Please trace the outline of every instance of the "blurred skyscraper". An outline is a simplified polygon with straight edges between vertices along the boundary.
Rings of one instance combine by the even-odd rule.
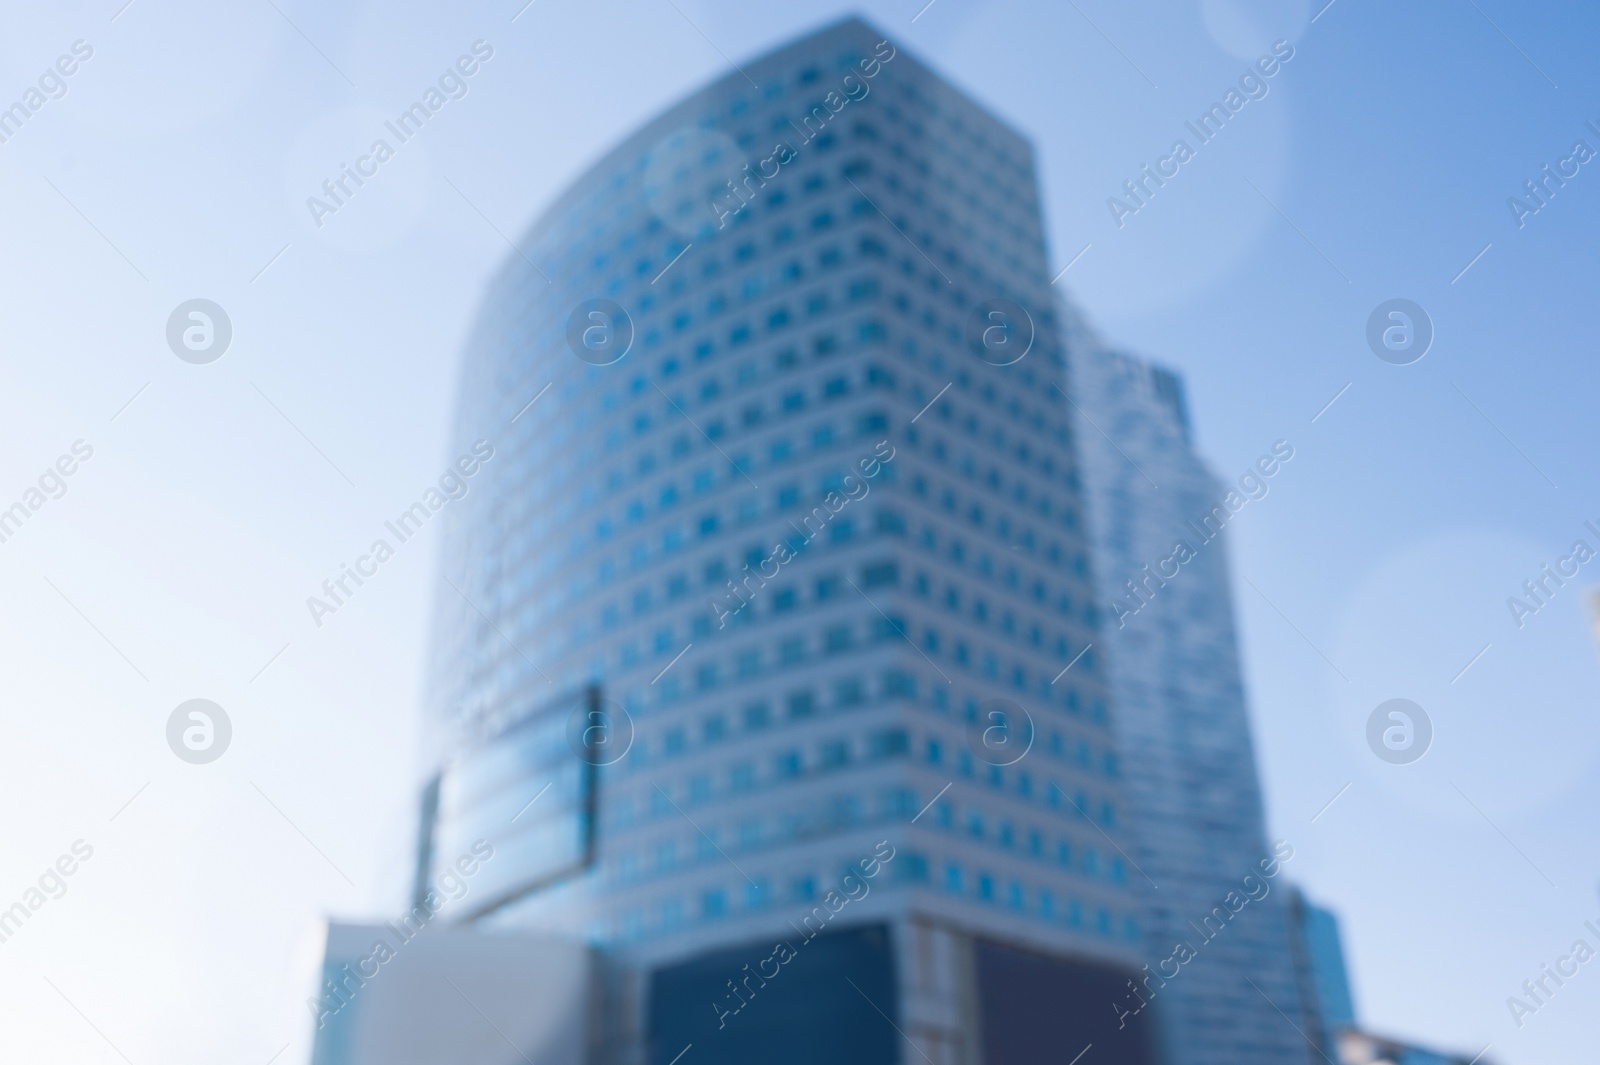
[[[1365,1031],[1357,1026],[1337,916],[1330,910],[1310,902],[1298,888],[1290,888],[1288,898],[1291,951],[1300,988],[1301,1013],[1296,1022],[1309,1037],[1316,1040],[1320,1055],[1334,1065],[1494,1065],[1487,1055],[1489,1045],[1475,1054],[1444,1051]]]
[[[1078,439],[1088,501],[1115,723],[1137,835],[1136,859],[1150,880],[1140,882],[1148,907],[1144,943],[1150,965],[1169,978],[1156,994],[1166,1056],[1173,1065],[1307,1062],[1313,1048],[1284,1018],[1300,1015],[1300,1002],[1285,913],[1286,883],[1264,876],[1260,862],[1280,857],[1268,843],[1244,697],[1222,527],[1254,496],[1265,498],[1281,470],[1285,449],[1263,440],[1264,463],[1251,466],[1245,485],[1220,483],[1193,452],[1182,381],[1164,368],[1104,349],[1081,325],[1072,331],[1069,362]],[[1178,943],[1192,947],[1193,961],[1165,963]]]
[[[497,849],[477,905],[482,923],[583,936],[607,958],[604,1057],[668,1065],[692,1042],[694,1064],[722,1061],[1070,1062],[1092,1042],[1096,1063],[1151,1061],[1148,1016],[1125,1009],[1145,948],[1123,771],[1101,656],[1083,496],[1029,143],[863,23],[849,19],[753,62],[664,113],[597,163],[538,222],[494,283],[464,357],[457,450],[485,440],[495,456],[449,513],[429,726],[442,773],[427,793],[429,869],[480,836]],[[1229,758],[1191,772],[1242,770]]]
[[[1308,1031],[1319,1032],[1329,1048],[1337,1045],[1337,1033],[1356,1026],[1353,1002],[1344,959],[1338,920],[1334,913],[1309,901],[1300,890],[1291,891],[1289,903],[1294,954]]]

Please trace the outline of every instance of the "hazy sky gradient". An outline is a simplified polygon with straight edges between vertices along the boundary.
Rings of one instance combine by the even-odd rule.
[[[8,9],[0,39],[0,104],[18,97],[79,38],[95,52],[0,150],[0,506],[9,506],[79,438],[95,453],[0,551],[1,908],[81,837],[95,854],[0,952],[1,1048],[15,1060],[157,1063],[306,1061],[309,992],[323,916],[370,917],[399,907],[411,862],[417,711],[437,529],[405,545],[342,611],[315,629],[303,601],[443,471],[458,352],[486,280],[544,205],[619,139],[680,96],[795,35],[856,9],[1035,141],[1055,270],[1091,245],[1059,282],[1109,340],[1183,372],[1200,449],[1227,479],[1282,437],[1297,456],[1234,524],[1231,554],[1270,823],[1298,849],[1288,874],[1342,916],[1358,1014],[1367,1025],[1518,1065],[1592,1061],[1600,981],[1589,965],[1517,1031],[1504,1002],[1599,917],[1600,669],[1579,594],[1600,581],[1597,559],[1519,631],[1504,602],[1600,520],[1594,441],[1600,378],[1593,337],[1600,160],[1588,164],[1520,230],[1505,201],[1582,139],[1600,151],[1597,14],[1587,5],[1438,0],[1402,5],[1288,0],[1031,3],[790,4],[665,0],[330,7],[302,2],[73,1]],[[454,99],[320,230],[303,202],[481,37],[495,52]],[[1105,204],[1281,36],[1296,52],[1256,99],[1120,229]],[[1364,746],[1367,713],[1397,695],[1424,705],[1438,732],[1428,756],[1407,768],[1382,764]],[[1411,367],[1381,363],[1364,344],[1368,312],[1397,295],[1422,303],[1437,327],[1431,352]],[[233,747],[209,767],[174,759],[162,732],[172,707],[195,696],[216,700],[233,718]],[[168,313],[194,296],[227,308],[235,338],[220,362],[189,366],[165,347]]]

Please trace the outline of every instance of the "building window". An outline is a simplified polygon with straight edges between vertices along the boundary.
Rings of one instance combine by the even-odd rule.
[[[891,640],[899,638],[905,638],[905,627],[904,618],[894,615],[876,617],[873,622],[874,635],[881,640]]]
[[[829,627],[825,632],[824,642],[826,651],[830,653],[837,653],[848,649],[851,644],[851,627],[847,624]]]
[[[904,729],[894,728],[873,733],[869,740],[869,752],[872,758],[878,759],[898,757],[907,754],[909,747],[909,737]]]
[[[897,565],[892,561],[872,564],[864,567],[861,572],[862,588],[867,589],[884,586],[896,585],[898,581]]]
[[[910,698],[915,696],[915,682],[912,675],[902,670],[888,670],[883,675],[883,692],[886,697],[893,698]]]
[[[787,699],[787,713],[790,720],[810,718],[816,714],[816,703],[814,693],[808,690],[793,692]]]
[[[660,909],[662,929],[675,929],[683,925],[683,909],[681,900],[674,898],[665,900],[661,904]]]

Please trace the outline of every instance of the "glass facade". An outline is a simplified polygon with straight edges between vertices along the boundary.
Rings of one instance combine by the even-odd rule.
[[[1132,964],[1142,941],[1122,774],[1100,653],[1080,477],[1029,143],[861,22],[850,19],[754,62],[663,114],[594,165],[534,227],[494,282],[465,353],[457,434],[496,448],[490,477],[451,511],[440,583],[429,726],[441,762],[480,744],[556,693],[598,684],[618,709],[617,757],[598,767],[595,866],[496,912],[496,924],[572,931],[646,969],[775,934],[831,898],[882,844],[891,855],[839,923],[886,922],[897,951],[920,941],[906,921],[934,922],[1082,959]],[[958,1038],[937,999],[903,991],[901,1024],[924,1046]],[[547,782],[533,776],[520,788],[526,802]]]
[[[1341,941],[1338,917],[1331,911],[1307,901],[1301,896],[1299,913],[1300,929],[1311,965],[1311,973],[1316,992],[1318,1011],[1326,1028],[1333,1030],[1355,1026],[1356,1021]]]
[[[976,951],[983,1053],[986,1065],[1070,1060],[1097,1045],[1100,1049],[1094,1058],[1110,1065],[1153,1065],[1156,1045],[1150,1014],[1118,1016],[1117,1011],[1106,1009],[1106,1003],[1123,1001],[1130,983],[1142,974],[1081,965],[1030,951],[979,941]]]
[[[496,839],[493,868],[486,863],[475,886],[470,911],[479,917],[565,878],[581,874],[594,861],[599,749],[586,742],[596,734],[588,720],[604,713],[597,688],[586,694],[549,700],[484,743],[466,751],[446,765],[438,776],[436,807],[425,831],[431,860],[418,890],[478,840]],[[530,781],[543,782],[531,796],[526,789]]]
[[[897,1060],[899,1037],[878,1011],[881,1007],[893,1021],[897,1007],[896,978],[889,928],[882,924],[867,924],[839,932],[825,932],[809,940],[792,932],[784,943],[788,951],[777,955],[768,939],[699,955],[690,960],[661,967],[651,975],[648,1065],[668,1065],[689,1044],[712,1065],[737,1065],[754,1060],[774,1065],[808,1065],[820,1061],[844,1065],[876,1065]]]
[[[1315,1061],[1313,1048],[1285,1017],[1299,1017],[1300,992],[1291,955],[1285,862],[1292,863],[1293,841],[1269,845],[1239,664],[1225,540],[1220,531],[1231,510],[1214,513],[1235,486],[1219,482],[1193,452],[1181,380],[1168,370],[1109,350],[1077,326],[1071,363],[1074,400],[1086,424],[1081,434],[1101,597],[1108,620],[1103,628],[1121,747],[1131,752],[1126,782],[1147,903],[1146,962],[1157,975],[1150,996],[1171,1065],[1239,1065]],[[1251,466],[1255,496],[1270,491],[1265,475]]]
[[[1297,888],[1289,898],[1292,955],[1299,984],[1304,1029],[1331,1056],[1337,1057],[1342,1034],[1356,1029],[1357,1025],[1344,958],[1337,916],[1331,911],[1313,904]]]

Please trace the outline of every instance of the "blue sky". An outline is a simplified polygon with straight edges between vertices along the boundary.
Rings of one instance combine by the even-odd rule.
[[[96,0],[13,10],[0,45],[0,98],[16,99],[80,39],[94,52],[1,149],[0,498],[8,505],[80,439],[95,451],[0,552],[0,683],[3,906],[81,837],[95,853],[0,955],[8,1050],[83,1063],[120,1060],[76,1009],[135,1061],[305,1060],[309,1028],[302,1003],[323,914],[366,916],[398,905],[409,859],[419,682],[437,530],[407,545],[345,610],[313,629],[302,602],[443,470],[457,353],[483,288],[516,234],[611,144],[675,99],[792,36],[856,9],[1033,139],[1058,283],[1108,339],[1184,373],[1200,449],[1226,478],[1283,438],[1297,457],[1234,523],[1231,559],[1272,829],[1298,848],[1291,875],[1342,916],[1358,1012],[1367,1025],[1519,1065],[1587,1061],[1600,1014],[1600,975],[1583,971],[1518,1030],[1504,1002],[1600,916],[1595,819],[1600,668],[1580,594],[1600,582],[1597,560],[1518,629],[1504,601],[1600,521],[1600,485],[1591,456],[1600,374],[1592,334],[1600,161],[1590,162],[1520,228],[1506,201],[1581,139],[1600,150],[1596,13],[1575,3],[1520,7],[1499,0],[1138,2],[817,4],[521,1],[440,6]],[[303,200],[479,38],[494,49],[451,103],[321,230],[309,225]],[[1105,205],[1280,38],[1295,48],[1268,86],[1121,228]],[[174,705],[201,696],[229,709],[238,746],[209,768],[174,760],[161,732]],[[1423,705],[1437,732],[1427,757],[1408,767],[1380,763],[1362,739],[1372,707],[1397,696]],[[1363,339],[1369,312],[1395,296],[1421,303],[1436,328],[1427,357],[1406,367],[1379,361]],[[226,307],[235,335],[225,358],[202,367],[175,360],[163,337],[173,307],[197,296]]]

